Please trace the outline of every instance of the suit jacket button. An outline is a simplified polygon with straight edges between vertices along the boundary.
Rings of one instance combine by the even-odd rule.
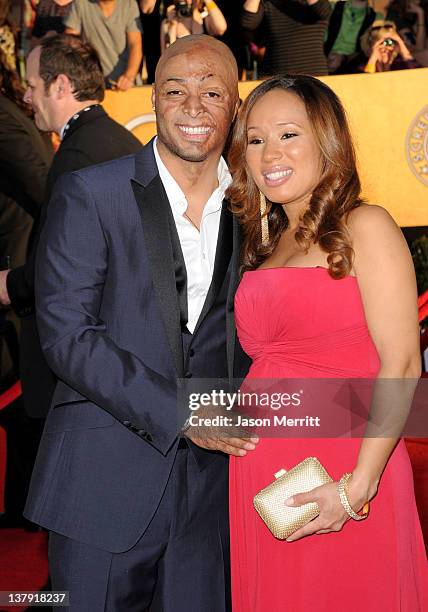
[[[151,434],[150,433],[146,433],[145,438],[148,442],[152,442],[153,440],[153,438]]]
[[[192,377],[192,373],[190,372],[186,372],[184,376],[186,377],[184,378],[190,378]]]
[[[194,349],[190,349],[189,354],[190,357],[194,357],[195,353]]]
[[[146,431],[143,429],[139,429],[137,432],[137,434],[141,437],[145,437]]]
[[[123,424],[124,426],[129,428],[131,424],[131,422],[127,420],[123,421]]]

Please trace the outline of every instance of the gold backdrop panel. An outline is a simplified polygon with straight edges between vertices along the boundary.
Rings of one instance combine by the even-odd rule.
[[[424,69],[397,71],[388,73],[334,76],[322,78],[340,97],[346,109],[355,141],[364,197],[370,202],[380,204],[389,210],[400,226],[428,226],[428,68]],[[108,91],[104,103],[105,110],[116,120],[126,126],[145,144],[156,132],[155,120],[151,102],[151,87],[139,87],[124,93]],[[240,82],[240,94],[243,99],[258,82]]]

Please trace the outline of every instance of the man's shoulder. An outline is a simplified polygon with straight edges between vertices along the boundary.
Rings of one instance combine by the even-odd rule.
[[[131,13],[131,14],[138,13],[138,4],[134,1],[136,0],[122,0],[120,6],[121,9],[123,13],[127,14],[127,15]]]
[[[72,172],[70,176],[78,177],[85,183],[94,185],[95,184],[106,185],[110,188],[115,185],[127,181],[134,176],[135,170],[135,164],[136,154],[125,155],[114,159],[95,164]]]
[[[76,170],[68,175],[87,184],[90,188],[96,187],[97,191],[105,193],[107,191],[118,193],[117,192],[130,185],[130,179],[137,178],[142,168],[143,173],[149,174],[153,174],[158,170],[152,171],[155,166],[153,151],[151,143],[146,144],[148,145],[143,146],[135,153],[121,156],[117,156],[113,159],[105,161]]]
[[[83,11],[88,13],[89,12],[95,12],[93,11],[99,10],[98,3],[97,1],[87,0],[73,0],[73,6],[81,12]]]
[[[127,128],[123,125],[118,122],[105,112],[103,115],[98,118],[98,121],[103,124],[103,128],[114,130],[121,133],[126,134],[132,139],[137,140]]]
[[[74,14],[79,16],[82,20],[86,21],[90,20],[92,21],[98,17],[101,12],[97,1],[85,0],[73,0],[72,4]]]
[[[52,171],[56,176],[64,172],[68,172],[97,164],[108,162],[117,158],[135,154],[142,149],[142,144],[130,131],[106,115],[103,109],[94,112],[94,117],[82,116],[79,123],[72,127],[62,142],[55,158]]]
[[[131,153],[138,150],[141,146],[140,141],[124,126],[119,123],[102,110],[92,118],[88,118],[88,121],[77,127],[64,142],[64,144],[79,141],[85,141],[89,142],[98,149],[102,147],[101,143],[114,138],[118,145],[122,142],[133,143],[133,150],[128,151]]]

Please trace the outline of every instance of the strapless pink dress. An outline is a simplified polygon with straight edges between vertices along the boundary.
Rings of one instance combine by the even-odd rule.
[[[361,440],[354,439],[265,439],[260,440],[256,450],[241,458],[230,458],[230,511],[233,612],[428,612],[428,567],[414,495],[412,470],[404,442],[400,442],[394,451],[383,474],[378,493],[372,502],[369,518],[362,522],[348,521],[340,532],[313,536],[291,543],[274,539],[254,509],[252,501],[255,494],[273,480],[273,474],[281,467],[291,467],[308,456],[316,456],[326,466],[334,480],[354,468]],[[324,267],[309,268],[280,268],[257,270],[245,273],[235,298],[236,323],[241,345],[253,360],[248,379],[358,377],[375,378],[380,365],[378,355],[368,331],[357,281],[353,276],[334,281]]]

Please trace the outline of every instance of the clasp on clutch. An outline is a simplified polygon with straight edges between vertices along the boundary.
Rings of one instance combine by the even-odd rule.
[[[277,479],[285,475],[287,472],[288,471],[283,468],[282,469],[275,473],[274,476]]]

